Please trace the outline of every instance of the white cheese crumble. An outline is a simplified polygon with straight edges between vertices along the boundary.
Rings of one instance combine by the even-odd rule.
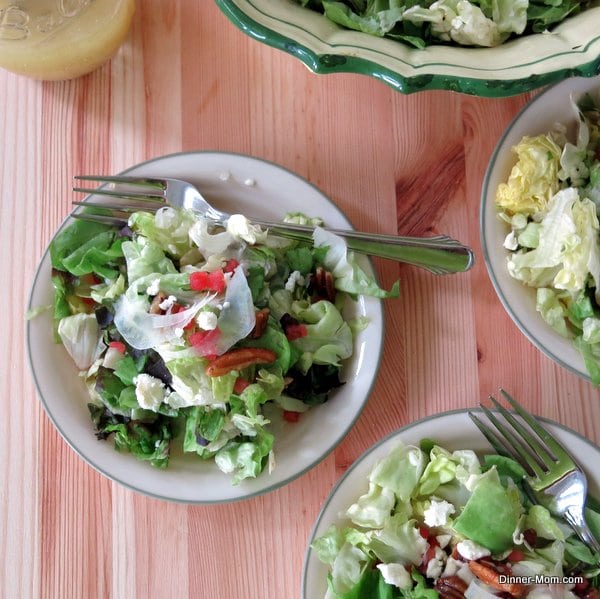
[[[413,583],[410,574],[402,564],[398,563],[391,563],[387,564],[383,563],[378,563],[377,567],[380,571],[386,583],[402,589],[407,589],[411,588]]]
[[[254,244],[265,239],[267,235],[258,226],[252,225],[248,219],[244,215],[238,214],[232,214],[227,221],[226,229],[229,234],[238,239],[245,241],[250,244]]]
[[[232,174],[228,171],[221,171],[218,176],[218,178],[222,181],[226,181],[230,179],[231,175]]]
[[[248,178],[244,180],[244,185],[249,186],[253,186],[257,183],[256,182],[253,178]]]
[[[305,283],[305,279],[299,271],[295,270],[296,271],[291,272],[284,286],[286,290],[292,293],[297,286],[303,286]]]
[[[166,311],[170,308],[176,303],[177,299],[174,295],[170,295],[159,304],[159,308],[162,310]]]
[[[216,329],[218,319],[217,315],[213,312],[207,310],[203,310],[197,315],[196,321],[199,327],[204,330],[212,330]]]
[[[148,374],[143,373],[136,376],[134,380],[135,386],[135,393],[138,404],[141,408],[150,410],[156,412],[165,398],[165,385],[161,380]]]
[[[158,294],[160,290],[159,286],[160,284],[160,278],[159,280],[158,278],[153,280],[146,290],[146,294],[150,296],[154,296]]]
[[[434,557],[430,559],[427,565],[426,574],[428,578],[436,579],[440,577],[444,568],[445,562],[447,558],[447,553],[438,547],[436,547],[435,550]]]
[[[430,527],[439,526],[443,526],[447,524],[450,515],[455,513],[455,507],[450,503],[444,500],[440,500],[432,499],[429,507],[424,512],[424,521],[426,525]]]
[[[462,557],[468,560],[476,560],[491,555],[490,550],[470,540],[460,541],[457,545],[457,549]]]
[[[443,549],[444,548],[448,546],[452,538],[452,535],[448,534],[444,534],[436,536],[436,540],[438,543],[439,547]]]
[[[453,558],[450,555],[447,559],[445,567],[441,577],[447,577],[456,575],[468,584],[475,578],[467,563]]]

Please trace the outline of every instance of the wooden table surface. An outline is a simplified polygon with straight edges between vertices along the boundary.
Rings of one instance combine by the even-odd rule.
[[[487,161],[499,136],[529,96],[493,100],[434,91],[404,96],[372,78],[350,74],[320,76],[310,73],[298,60],[244,36],[208,1],[139,0],[131,33],[113,60],[95,73],[71,82],[43,83],[0,72],[0,279],[3,284],[0,372],[3,405],[0,420],[0,596],[10,599],[49,597],[58,599],[191,597],[225,599],[286,599],[299,596],[307,540],[324,499],[348,466],[378,439],[410,421],[445,410],[473,406],[503,385],[536,413],[556,420],[600,443],[600,399],[598,389],[555,365],[534,348],[511,321],[493,291],[481,253],[478,220],[480,190]],[[36,265],[54,232],[70,210],[72,175],[116,172],[144,160],[174,151],[208,149],[245,153],[279,163],[308,179],[336,201],[360,230],[406,234],[448,233],[475,248],[477,263],[468,274],[440,277],[390,262],[375,263],[385,285],[401,277],[402,297],[385,303],[386,331],[383,360],[376,386],[360,418],[342,443],[315,468],[280,490],[230,505],[188,506],[151,499],[110,482],[78,458],[50,423],[36,394],[26,358],[24,314]]]

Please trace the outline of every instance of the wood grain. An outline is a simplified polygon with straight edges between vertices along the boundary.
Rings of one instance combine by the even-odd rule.
[[[530,96],[499,100],[480,99],[436,91],[403,97],[374,79],[353,75],[315,76],[294,58],[250,39],[229,23],[213,3],[140,0],[130,36],[110,63],[88,76],[70,82],[42,83],[0,72],[0,269],[3,283],[4,340],[0,352],[3,409],[0,424],[0,596],[9,599],[46,598],[59,599],[196,597],[285,599],[299,596],[303,561],[311,527],[331,487],[361,453],[386,434],[414,420],[444,410],[475,405],[502,385],[537,413],[559,421],[600,443],[600,400],[597,389],[550,362],[524,338],[502,308],[489,281],[481,253],[478,222],[480,190],[486,166],[498,137]],[[70,208],[72,175],[80,173],[111,173],[162,154],[193,149],[239,151],[277,162],[310,180],[332,198],[361,230],[408,234],[447,233],[473,246],[478,262],[468,274],[439,278],[409,267],[376,260],[380,280],[388,286],[400,276],[403,296],[385,305],[386,328],[381,373],[360,419],[335,451],[304,476],[268,495],[229,505],[193,506],[170,504],[141,496],[108,481],[80,460],[62,439],[42,409],[27,365],[24,319],[29,290],[40,256]]]

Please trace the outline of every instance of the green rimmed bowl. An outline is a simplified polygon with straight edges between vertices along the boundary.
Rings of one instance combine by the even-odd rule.
[[[347,72],[369,75],[383,81],[393,88],[406,94],[424,90],[450,90],[485,97],[506,97],[526,92],[572,76],[589,77],[600,73],[600,3],[554,28],[553,32],[524,36],[494,48],[471,48],[444,46],[432,46],[419,50],[394,41],[340,28],[318,13],[302,7],[291,0],[216,0],[217,5],[234,24],[251,37],[296,56],[313,71],[320,74]]]

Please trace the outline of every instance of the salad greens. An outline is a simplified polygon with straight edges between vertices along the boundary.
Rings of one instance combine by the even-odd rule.
[[[427,0],[419,2],[412,0],[294,0],[300,5],[320,12],[333,22],[343,27],[381,37],[386,37],[400,41],[418,48],[423,48],[430,44],[449,43],[467,46],[494,47],[517,35],[541,32],[588,7],[591,3],[587,0]]]
[[[495,200],[502,219],[509,224],[511,229],[503,245],[510,251],[507,266],[510,275],[524,284],[536,288],[536,308],[546,322],[563,337],[571,339],[582,355],[593,383],[600,384],[600,240],[598,214],[600,207],[600,94],[587,94],[573,107],[577,116],[578,130],[576,141],[570,141],[565,126],[557,124],[551,132],[533,137],[525,136],[514,149],[517,159],[507,182],[500,184]]]
[[[469,599],[492,599],[496,597],[558,598],[597,597],[600,586],[600,555],[593,555],[566,524],[553,518],[546,508],[531,503],[523,486],[523,471],[519,464],[504,456],[488,455],[481,460],[470,450],[450,451],[428,440],[423,440],[420,447],[399,444],[372,469],[368,477],[368,490],[340,516],[341,520],[312,542],[312,548],[320,560],[329,566],[327,599],[435,599],[439,597],[465,597]],[[588,519],[596,536],[600,536],[600,512],[588,508]]]
[[[361,320],[353,323],[344,317],[344,304],[361,293],[384,297],[398,296],[398,284],[386,292],[360,268],[342,239],[317,227],[314,244],[283,240],[251,225],[242,215],[234,215],[223,229],[187,211],[164,207],[156,213],[134,212],[123,229],[78,219],[57,235],[50,247],[54,293],[54,322],[57,341],[62,343],[84,378],[90,395],[89,412],[99,440],[113,439],[116,449],[126,451],[156,467],[167,467],[173,443],[202,460],[211,460],[236,483],[274,467],[274,436],[269,426],[273,418],[295,423],[303,412],[327,400],[332,390],[342,385],[341,366],[352,355],[355,332],[367,324]],[[297,222],[307,218],[297,214],[290,217]]]

